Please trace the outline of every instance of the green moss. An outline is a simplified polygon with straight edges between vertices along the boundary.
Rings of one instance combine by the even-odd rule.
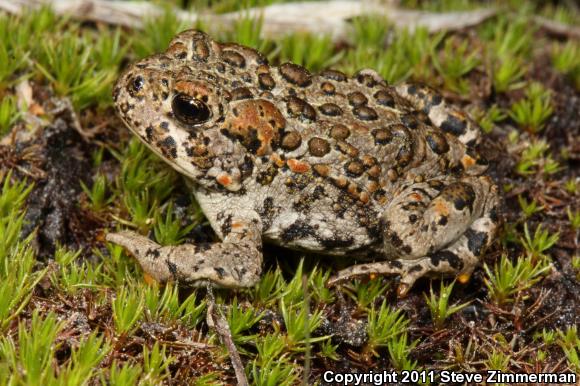
[[[509,112],[510,117],[523,129],[532,133],[537,133],[543,129],[546,121],[553,114],[553,109],[551,99],[551,91],[545,89],[540,83],[532,83],[526,90],[526,98],[519,100],[512,105]]]
[[[431,286],[429,297],[424,293],[424,297],[429,308],[434,325],[437,330],[442,329],[446,320],[453,314],[459,311],[469,305],[469,303],[465,303],[449,306],[449,299],[455,283],[453,282],[446,286],[441,281],[439,294],[435,294]]]
[[[495,263],[493,269],[486,264],[484,266],[486,274],[485,283],[487,287],[489,296],[492,301],[500,306],[514,301],[514,294],[520,298],[525,295],[524,291],[530,288],[544,277],[552,268],[548,259],[542,259],[538,261],[534,261],[531,257],[519,257],[514,264],[507,256],[502,255],[499,261]]]
[[[368,338],[363,351],[379,358],[380,355],[378,351],[380,347],[388,346],[391,351],[391,356],[397,357],[400,365],[401,361],[407,355],[400,355],[407,352],[411,349],[407,345],[407,340],[406,336],[403,340],[398,340],[399,336],[406,335],[407,328],[410,322],[403,314],[401,310],[396,310],[387,305],[384,300],[378,309],[373,306],[368,313],[368,321],[367,330]]]

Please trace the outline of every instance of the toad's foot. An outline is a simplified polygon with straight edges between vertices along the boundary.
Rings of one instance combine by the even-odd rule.
[[[175,246],[162,246],[143,236],[131,231],[125,231],[117,233],[108,233],[106,240],[125,247],[136,257],[144,271],[158,281],[163,282],[173,280],[182,284],[197,286],[202,285],[208,281],[218,286],[231,288],[240,287],[249,287],[255,284],[259,279],[261,271],[262,260],[260,230],[260,223],[257,217],[252,219],[239,219],[228,217],[228,221],[230,225],[222,243],[192,245],[186,244]]]
[[[458,275],[458,279],[463,282],[469,278],[471,271],[458,273],[457,268],[445,258],[446,250],[430,256],[415,260],[395,260],[355,265],[338,272],[336,276],[330,278],[327,284],[329,286],[333,286],[358,277],[367,277],[373,275],[400,275],[400,281],[397,290],[397,294],[401,297],[405,296],[414,284],[416,280],[427,274],[439,273],[443,275]]]

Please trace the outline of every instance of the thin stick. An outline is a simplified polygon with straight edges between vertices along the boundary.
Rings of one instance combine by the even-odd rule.
[[[207,284],[207,296],[208,304],[207,315],[208,325],[214,328],[222,340],[228,351],[237,379],[238,385],[243,386],[249,386],[248,381],[246,377],[243,365],[238,351],[233,341],[232,335],[229,326],[218,305],[216,305],[211,285]]]

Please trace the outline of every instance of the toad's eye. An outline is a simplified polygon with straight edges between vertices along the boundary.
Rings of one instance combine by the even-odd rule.
[[[177,94],[172,101],[172,108],[174,115],[178,121],[185,125],[197,125],[208,121],[211,117],[211,111],[207,104],[200,100],[184,94]]]

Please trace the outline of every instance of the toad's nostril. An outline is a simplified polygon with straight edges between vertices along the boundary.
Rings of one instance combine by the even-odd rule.
[[[139,92],[143,87],[144,83],[144,79],[140,76],[137,76],[132,80],[131,85],[134,92]]]

